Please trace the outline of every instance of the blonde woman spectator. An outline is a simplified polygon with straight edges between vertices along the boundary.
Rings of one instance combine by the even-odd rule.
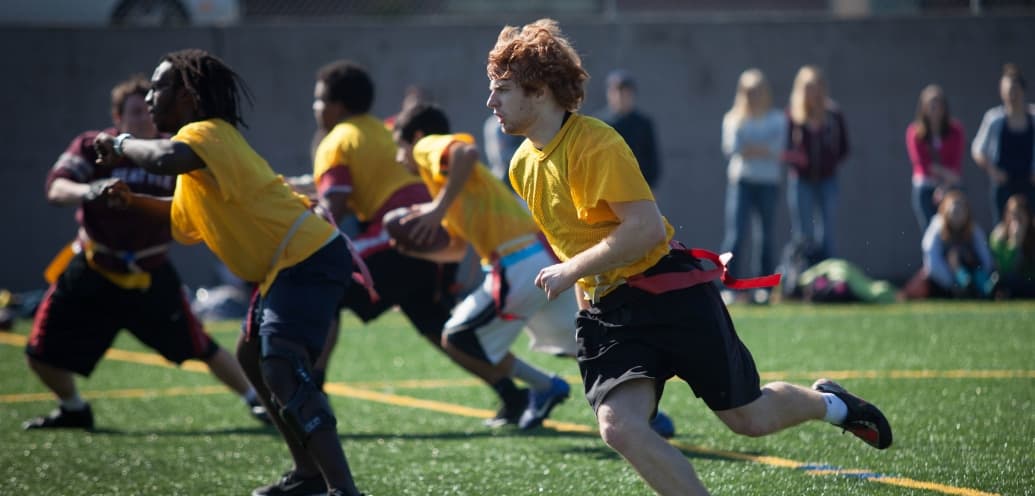
[[[834,227],[838,196],[838,187],[836,177],[838,167],[848,155],[849,147],[843,116],[835,103],[829,98],[826,81],[820,69],[807,64],[799,70],[794,81],[788,110],[789,128],[787,147],[784,153],[783,160],[789,167],[787,196],[790,212],[793,241],[801,245],[808,245],[818,250],[818,259],[834,257]],[[819,234],[813,217],[817,210],[820,215]]]
[[[748,69],[741,74],[732,106],[724,117],[722,125],[722,150],[729,159],[727,169],[728,181],[725,210],[725,236],[721,250],[734,253],[731,269],[737,276],[772,272],[774,267],[772,240],[773,208],[777,198],[781,172],[780,160],[787,134],[787,121],[783,112],[773,109],[770,87],[763,73],[757,69]],[[738,260],[744,241],[748,235],[753,219],[757,221],[751,254],[750,271],[745,271]]]
[[[921,231],[925,230],[937,209],[937,205],[941,195],[950,188],[958,186],[960,182],[964,149],[964,131],[962,125],[951,116],[948,102],[941,87],[932,84],[925,87],[920,94],[915,119],[906,129],[906,147],[912,166],[912,207]]]

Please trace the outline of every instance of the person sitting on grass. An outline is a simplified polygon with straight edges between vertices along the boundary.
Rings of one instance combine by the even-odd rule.
[[[995,227],[990,235],[990,248],[996,262],[998,279],[995,291],[996,299],[1017,298],[1035,298],[1035,227],[1026,197],[1019,194],[1010,197],[1006,202],[1002,220]]]

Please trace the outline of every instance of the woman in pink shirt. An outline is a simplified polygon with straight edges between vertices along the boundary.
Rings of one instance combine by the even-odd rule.
[[[915,120],[908,127],[906,133],[906,146],[912,165],[912,206],[921,231],[925,231],[937,208],[937,204],[946,190],[959,186],[964,148],[964,131],[962,125],[950,115],[948,102],[941,87],[932,84],[923,89],[919,98]]]

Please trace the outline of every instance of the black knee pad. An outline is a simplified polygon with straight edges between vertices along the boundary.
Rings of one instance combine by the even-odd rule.
[[[326,397],[317,385],[309,365],[308,355],[301,345],[277,339],[269,339],[264,336],[262,342],[262,353],[260,361],[263,379],[272,393],[275,412],[284,422],[294,436],[301,444],[306,445],[313,433],[322,430],[336,430],[336,419]]]
[[[443,334],[450,346],[470,356],[488,363],[492,363],[489,359],[477,337],[475,328],[463,328],[448,330]]]

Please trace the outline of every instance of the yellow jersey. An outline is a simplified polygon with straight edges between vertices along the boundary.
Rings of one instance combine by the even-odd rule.
[[[513,194],[479,161],[475,165],[466,181],[460,194],[455,198],[443,220],[443,226],[452,235],[468,240],[485,263],[489,262],[495,250],[503,244],[520,237],[538,234],[538,230],[529,213]],[[413,147],[413,155],[421,177],[433,198],[444,188],[448,180],[450,147],[454,143],[474,144],[474,138],[468,134],[452,134],[448,135],[429,135],[419,140]]]
[[[334,192],[348,193],[347,205],[360,221],[371,221],[380,208],[393,193],[404,187],[414,184],[420,184],[421,180],[395,160],[396,148],[391,134],[382,121],[368,114],[351,117],[336,125],[320,143],[315,154],[313,177],[320,196]]]
[[[557,256],[564,262],[598,243],[618,226],[619,220],[609,206],[611,202],[656,201],[630,149],[620,134],[599,119],[572,113],[558,132],[543,150],[539,150],[527,139],[518,149],[511,160],[510,179],[516,191],[526,202],[535,221],[546,236]],[[666,241],[655,246],[634,263],[599,274],[583,277],[577,282],[589,298],[601,297],[627,277],[642,272],[656,264],[669,250],[668,242],[675,232],[672,227],[665,218]]]
[[[250,146],[236,128],[221,119],[210,119],[191,123],[181,128],[172,140],[187,144],[205,162],[206,167],[179,175],[171,206],[172,236],[181,243],[191,244],[203,241],[232,272],[246,281],[260,283],[260,290],[264,295],[280,270],[303,261],[319,249],[337,233],[335,228],[317,216],[308,214],[309,202],[305,197],[294,192]],[[295,231],[276,260],[278,248],[297,222]]]

